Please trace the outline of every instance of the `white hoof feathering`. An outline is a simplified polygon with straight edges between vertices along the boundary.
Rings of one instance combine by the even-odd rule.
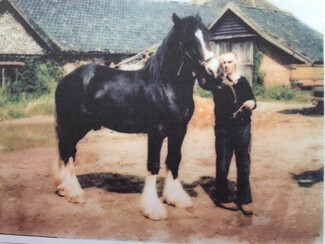
[[[55,184],[57,187],[57,191],[60,196],[64,196],[69,202],[76,203],[83,203],[85,202],[84,195],[83,191],[80,185],[76,176],[75,171],[73,160],[70,159],[67,165],[65,165],[63,161],[60,160],[55,177]]]
[[[190,197],[183,188],[178,178],[174,179],[172,175],[171,171],[168,171],[165,181],[164,189],[163,194],[163,199],[166,203],[174,206],[180,208],[189,208],[194,206]]]
[[[157,175],[150,175],[146,177],[146,180],[144,188],[141,199],[141,213],[146,217],[152,220],[162,220],[167,219],[167,212],[165,207],[159,199],[157,194],[156,185],[156,181]]]

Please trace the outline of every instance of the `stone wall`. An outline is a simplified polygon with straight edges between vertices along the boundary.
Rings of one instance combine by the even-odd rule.
[[[29,55],[40,55],[44,53],[44,51],[26,31],[22,25],[18,22],[16,20],[9,12],[5,12],[4,14],[0,15],[0,54],[6,54]]]

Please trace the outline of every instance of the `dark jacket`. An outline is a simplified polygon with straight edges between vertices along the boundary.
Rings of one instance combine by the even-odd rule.
[[[246,124],[251,122],[251,111],[243,107],[239,113],[233,114],[239,110],[245,101],[250,100],[255,100],[256,102],[254,95],[250,86],[246,78],[242,76],[239,79],[237,83],[231,86],[227,85],[223,79],[227,79],[220,76],[216,78],[211,76],[204,78],[198,78],[199,84],[203,89],[210,90],[213,94],[215,106],[215,123],[217,127],[222,126],[226,126],[230,124]]]

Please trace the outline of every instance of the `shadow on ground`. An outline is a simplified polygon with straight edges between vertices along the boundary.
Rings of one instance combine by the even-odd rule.
[[[82,188],[86,188],[95,187],[109,192],[124,193],[128,194],[137,193],[142,193],[145,181],[144,177],[135,176],[131,175],[125,175],[109,173],[93,173],[89,174],[79,175],[78,179],[82,187]],[[215,178],[211,177],[206,177],[202,176],[199,180],[194,182],[190,184],[183,184],[185,191],[192,197],[197,197],[198,195],[195,189],[197,186],[201,186],[206,193],[214,203],[217,207],[218,205],[217,200],[215,196]],[[320,169],[312,171],[306,171],[299,174],[295,174],[291,173],[292,178],[302,187],[310,187],[315,184],[323,181],[324,173],[324,167],[321,167]],[[159,196],[161,196],[163,191],[164,179],[163,177],[158,177],[157,182],[157,191]],[[235,196],[236,190],[236,182],[232,181],[229,181],[228,184],[230,190]]]
[[[324,115],[324,110],[316,107],[308,107],[310,108],[294,109],[288,109],[280,111],[279,112],[279,113],[284,114],[299,114],[307,116],[320,116]]]
[[[130,193],[128,194],[137,193],[142,193],[145,181],[144,177],[135,176],[131,175],[125,175],[109,173],[94,173],[90,174],[79,175],[78,179],[82,187],[83,188],[87,188],[94,187],[99,188],[106,191],[120,193]],[[187,193],[192,197],[197,197],[197,193],[194,188],[201,182],[195,182],[191,184],[182,184]],[[157,182],[157,191],[159,196],[161,196],[163,191],[164,179],[163,177],[158,177]]]
[[[124,193],[130,194],[135,193],[142,193],[143,188],[145,183],[145,178],[137,176],[129,175],[125,175],[109,173],[92,173],[90,174],[79,175],[78,179],[82,187],[82,188],[86,188],[95,187],[109,192]],[[216,206],[217,205],[217,201],[215,197],[215,178],[211,177],[202,177],[197,181],[192,182],[194,183],[188,184],[182,184],[186,192],[192,197],[197,197],[198,195],[195,189],[197,186],[201,186]],[[157,191],[159,196],[161,196],[163,191],[164,179],[163,177],[158,177],[157,182]],[[236,183],[232,181],[229,181],[229,187],[231,191],[235,194],[236,190]]]
[[[319,182],[323,182],[324,176],[324,167],[322,167],[317,170],[306,171],[298,174],[295,174],[291,173],[292,177],[296,182],[297,180],[298,185],[302,187],[310,187]]]

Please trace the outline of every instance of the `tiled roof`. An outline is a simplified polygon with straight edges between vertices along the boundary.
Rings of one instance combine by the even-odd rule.
[[[75,51],[86,52],[93,51],[115,53],[135,53],[160,42],[165,37],[172,26],[172,13],[176,13],[181,17],[200,13],[206,25],[213,20],[213,12],[207,6],[195,6],[187,4],[160,2],[153,2],[142,0],[44,0],[40,1],[32,0],[9,0],[14,4],[17,9],[31,20],[63,51]]]
[[[207,1],[207,5],[214,7],[221,8],[222,8],[230,2],[231,2],[238,5],[243,5],[251,7],[261,8],[271,10],[281,10],[272,4],[265,0],[224,0],[209,0],[211,1]]]
[[[291,14],[282,11],[278,11],[255,8],[244,6],[240,6],[241,11],[257,25],[266,33],[274,37],[280,43],[311,60],[313,63],[318,61],[323,62],[323,35],[309,27]]]
[[[206,25],[211,24],[221,13],[227,3],[233,2],[244,18],[253,23],[257,28],[283,46],[305,57],[312,62],[323,62],[323,36],[290,14],[279,10],[264,0],[255,0],[257,8],[249,7],[251,1],[245,0],[212,0],[213,5],[193,5],[171,2],[153,2],[149,0],[7,0],[12,3],[19,12],[30,23],[44,34],[63,51],[85,52],[136,53],[162,41],[169,31],[173,24],[171,18],[173,12],[182,17],[199,13]]]

